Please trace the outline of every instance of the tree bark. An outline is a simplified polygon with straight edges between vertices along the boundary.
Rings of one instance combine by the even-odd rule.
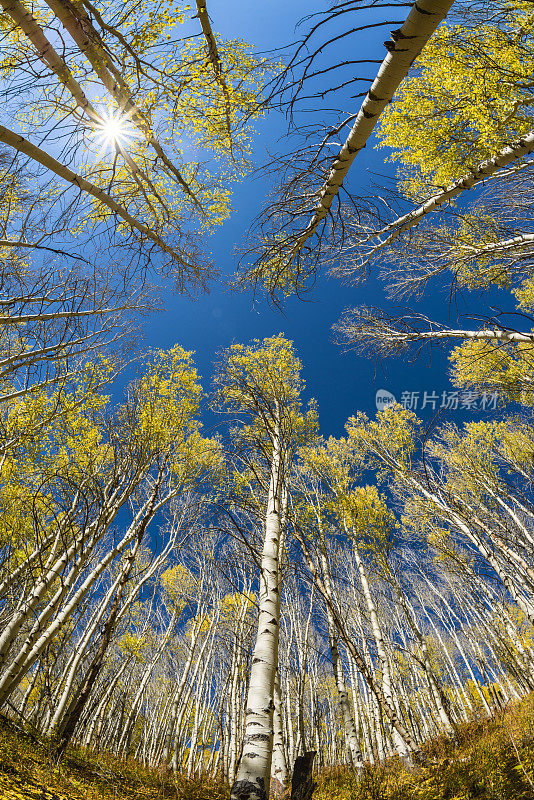
[[[236,780],[231,791],[231,800],[268,800],[270,783],[273,741],[274,688],[276,671],[278,666],[278,653],[281,588],[279,580],[279,566],[281,527],[281,456],[280,422],[278,417],[273,436],[273,450],[266,516],[265,534],[260,571],[259,614],[257,633],[252,662],[246,708],[245,734],[243,752]]]
[[[364,263],[368,262],[376,253],[388,246],[402,234],[418,224],[428,214],[437,210],[454,198],[496,173],[505,166],[530,153],[534,150],[534,131],[531,131],[520,139],[506,146],[492,157],[480,163],[475,169],[453,182],[439,193],[434,195],[417,208],[399,218],[381,230],[376,232],[375,237],[387,234],[366,256]]]
[[[294,248],[294,252],[300,251],[321,222],[328,214],[334,199],[338,194],[351,166],[360,151],[364,148],[376,125],[380,116],[421,51],[440,23],[446,16],[454,0],[419,0],[412,7],[405,21],[399,30],[392,32],[392,41],[387,43],[388,53],[381,65],[377,75],[361,106],[349,135],[332,166],[325,184],[315,193],[319,198],[311,219],[298,238]]]
[[[328,634],[333,673],[338,695],[338,700],[344,727],[345,738],[350,755],[352,766],[356,769],[362,768],[363,764],[362,756],[354,719],[350,706],[349,699],[343,672],[343,667],[339,653],[335,626],[331,611],[327,605]],[[325,585],[331,590],[331,583],[329,565],[325,553],[321,549],[321,563]]]
[[[132,550],[128,556],[127,561],[123,568],[109,616],[104,626],[101,639],[96,653],[80,688],[74,695],[63,719],[57,728],[57,744],[54,750],[56,758],[61,759],[70,741],[94,685],[101,671],[110,641],[115,628],[120,608],[123,590],[130,576],[145,528],[143,527]]]

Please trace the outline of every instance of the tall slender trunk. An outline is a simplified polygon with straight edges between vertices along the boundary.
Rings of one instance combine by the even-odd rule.
[[[291,713],[291,693],[290,689],[291,685],[288,673],[286,671],[285,688],[285,702],[286,710],[285,717],[287,721],[287,728],[288,750],[289,762],[291,765],[294,763],[296,755],[295,744],[295,734],[293,720],[293,716]],[[288,659],[289,657],[289,648],[288,650]]]
[[[166,631],[152,659],[147,666],[144,673],[135,696],[118,744],[118,750],[119,754],[124,751],[125,755],[128,755],[131,737],[134,725],[146,686],[171,637],[178,611],[176,606],[172,614]]]
[[[395,708],[385,695],[381,686],[375,679],[372,671],[356,648],[352,637],[348,634],[342,618],[337,609],[332,596],[321,579],[307,545],[297,529],[295,529],[294,534],[298,541],[307,563],[308,567],[323,598],[332,615],[337,631],[344,644],[377,700],[382,710],[387,717],[390,723],[397,731],[400,737],[407,745],[411,752],[420,754],[420,747],[402,723]]]
[[[286,791],[289,775],[284,743],[282,715],[283,705],[282,707],[281,687],[278,669],[275,676],[274,697],[273,728],[273,752],[272,775],[272,783],[271,792],[275,798],[280,798],[284,796]]]
[[[331,611],[327,606],[328,633],[333,673],[337,691],[339,705],[343,721],[345,737],[352,765],[356,770],[363,766],[362,756],[353,715],[350,706],[348,694],[343,673],[343,666],[340,657],[335,626]],[[330,592],[332,592],[329,565],[323,548],[320,554],[324,582]]]
[[[353,536],[353,551],[365,600],[367,607],[382,673],[382,688],[384,696],[390,706],[396,710],[396,718],[400,717],[396,708],[396,699],[393,687],[389,661],[375,603],[372,596],[364,564],[358,546],[356,536]],[[404,756],[408,754],[410,749],[406,741],[395,725],[391,724],[391,731],[395,747],[399,755]]]
[[[437,677],[433,671],[427,643],[424,636],[417,625],[415,613],[413,607],[401,589],[397,584],[397,592],[399,601],[409,625],[420,646],[425,674],[429,685],[431,696],[435,706],[441,723],[447,734],[453,738],[456,738],[456,732],[448,709],[445,695]]]
[[[256,641],[253,654],[246,708],[244,748],[236,780],[231,791],[231,800],[268,800],[269,795],[273,741],[274,688],[278,659],[279,626],[281,594],[279,582],[279,566],[281,526],[281,450],[279,409],[276,410],[278,416],[273,437],[273,449],[267,506],[264,543],[261,559],[259,583],[259,615]]]
[[[103,722],[104,713],[117,684],[131,661],[128,657],[122,664],[114,677],[109,684],[95,712],[90,726],[84,738],[84,746],[89,747],[94,737],[97,750]]]
[[[74,695],[63,719],[58,726],[57,733],[58,742],[55,751],[56,757],[61,758],[73,735],[74,731],[84,709],[92,689],[95,684],[104,664],[104,659],[113,633],[115,628],[120,608],[123,590],[130,576],[144,532],[144,527],[139,534],[134,546],[129,554],[118,581],[116,595],[112,605],[108,619],[105,624],[100,642],[96,653],[88,669],[81,687]]]
[[[163,741],[162,754],[162,761],[167,764],[171,756],[172,741],[180,706],[185,689],[187,680],[191,669],[198,639],[199,639],[203,622],[203,613],[199,612],[191,632],[191,643],[189,653],[179,682],[175,692],[165,736]]]
[[[96,631],[99,624],[106,614],[109,604],[121,580],[120,573],[104,597],[100,605],[96,610],[74,650],[72,659],[68,663],[67,668],[59,683],[63,688],[57,702],[55,710],[46,728],[46,735],[53,737],[56,726],[60,723],[72,693],[72,689],[82,660],[90,645],[91,639]]]

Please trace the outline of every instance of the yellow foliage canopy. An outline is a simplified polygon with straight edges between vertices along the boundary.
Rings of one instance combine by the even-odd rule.
[[[410,196],[417,196],[422,188],[432,184],[444,186],[531,129],[534,100],[532,77],[534,70],[534,19],[530,3],[514,3],[504,24],[496,25],[487,24],[471,28],[461,25],[439,28],[418,58],[416,74],[404,80],[394,101],[387,107],[378,124],[378,133],[381,143],[394,151],[390,159],[400,161],[405,169],[404,191]]]

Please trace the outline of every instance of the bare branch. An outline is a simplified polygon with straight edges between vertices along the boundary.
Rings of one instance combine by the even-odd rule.
[[[343,345],[348,350],[356,350],[379,356],[399,355],[412,345],[421,344],[445,344],[452,340],[482,340],[509,343],[534,343],[534,333],[514,331],[497,325],[493,327],[484,327],[478,330],[452,329],[429,319],[425,315],[410,311],[400,315],[394,316],[378,308],[363,307],[348,309],[334,327],[337,343]]]
[[[392,32],[390,41],[386,43],[388,54],[382,63],[375,79],[362,104],[348,137],[328,171],[326,179],[319,189],[312,189],[311,196],[314,200],[311,216],[304,228],[295,229],[300,223],[301,218],[310,213],[310,202],[299,204],[289,194],[290,208],[279,203],[280,215],[277,210],[267,211],[265,218],[275,225],[275,231],[270,230],[259,245],[262,255],[258,267],[252,270],[247,279],[255,283],[267,283],[272,296],[285,291],[292,285],[294,292],[301,284],[302,260],[312,258],[314,262],[309,268],[305,277],[310,277],[314,274],[321,250],[315,245],[308,245],[308,240],[315,235],[321,238],[321,224],[330,217],[333,200],[338,196],[346,177],[359,152],[364,148],[376,125],[381,114],[422,49],[450,9],[453,0],[424,0],[414,4],[407,18],[400,29]],[[274,280],[265,280],[265,272],[273,271],[273,261],[280,261],[280,266],[274,265]],[[311,185],[314,170],[309,168],[307,183]]]

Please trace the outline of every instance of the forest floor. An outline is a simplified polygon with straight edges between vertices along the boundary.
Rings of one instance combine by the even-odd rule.
[[[344,769],[325,771],[318,776],[314,800],[534,800],[534,694],[506,709],[497,711],[491,719],[482,715],[458,727],[458,745],[440,736],[425,746],[426,764],[411,767],[394,758],[377,767],[367,766],[360,778]],[[59,765],[50,757],[49,748],[32,735],[18,730],[4,718],[0,717],[0,799],[8,800],[227,800],[228,786],[211,782],[207,779],[191,780],[165,775],[160,771],[145,769],[132,759],[122,760],[106,755],[99,755],[72,748]]]
[[[146,769],[133,759],[123,760],[104,754],[96,754],[71,747],[59,765],[51,757],[49,747],[32,735],[19,731],[4,718],[0,716],[0,800],[227,800],[229,791],[227,786],[213,783],[205,778],[197,780],[176,778],[171,774],[162,775],[162,771]]]
[[[480,713],[471,721],[457,726],[458,744],[441,736],[424,747],[426,764],[412,767],[404,765],[399,758],[393,758],[378,766],[367,766],[360,778],[348,770],[334,770],[321,773],[317,779],[319,785],[314,795],[314,800],[534,800],[534,694],[519,702],[494,712],[492,718]]]

